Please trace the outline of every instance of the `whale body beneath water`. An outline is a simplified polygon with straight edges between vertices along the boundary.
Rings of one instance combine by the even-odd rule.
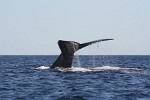
[[[72,41],[68,41],[60,40],[58,42],[59,47],[61,51],[61,53],[54,63],[52,65],[50,68],[53,69],[57,67],[64,68],[71,68],[72,64],[73,57],[75,52],[78,51],[78,50],[90,45],[91,45],[95,43],[105,41],[112,40],[114,39],[101,39],[93,41],[80,44],[80,43]]]

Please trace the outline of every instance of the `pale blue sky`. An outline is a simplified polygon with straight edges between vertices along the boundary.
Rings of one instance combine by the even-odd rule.
[[[81,43],[104,38],[113,38],[116,40],[107,42],[99,43],[98,51],[96,45],[89,48],[86,48],[80,51],[80,54],[91,54],[91,52],[97,52],[94,54],[128,55],[126,54],[132,55],[141,54],[150,55],[150,0],[0,0],[0,55],[51,55],[61,53],[56,42],[60,39],[67,40],[72,40]]]

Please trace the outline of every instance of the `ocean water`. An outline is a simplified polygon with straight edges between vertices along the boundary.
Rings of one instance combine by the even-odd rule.
[[[0,100],[150,100],[150,56],[106,56],[100,55],[102,56],[84,56],[74,57],[73,63],[73,67],[69,69],[50,69],[49,67],[55,60],[58,56],[0,56]]]

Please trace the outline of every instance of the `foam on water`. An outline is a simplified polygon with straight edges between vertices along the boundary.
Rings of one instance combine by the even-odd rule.
[[[51,68],[46,66],[45,66],[42,66],[38,67],[32,69],[41,70],[46,70]]]
[[[103,67],[99,67],[91,68],[91,70],[96,71],[116,71],[126,73],[140,73],[145,70],[137,68],[135,68],[121,67],[107,66],[101,66]]]
[[[97,71],[102,72],[106,71],[110,71],[114,72],[112,71],[116,72],[114,71],[126,73],[139,74],[144,74],[149,75],[149,70],[146,70],[138,68],[134,68],[122,67],[108,66],[94,67],[95,68],[91,67],[86,68],[82,67],[73,67],[72,65],[72,68],[64,68],[56,67],[55,70],[56,72],[56,70],[62,72],[99,72]],[[51,68],[47,66],[41,66],[39,67],[34,68],[32,69],[39,70],[48,70]],[[54,69],[50,70],[53,71],[53,70]]]
[[[87,68],[77,67],[73,67],[71,68],[57,68],[58,71],[65,72],[87,72],[91,71],[91,70]]]
[[[87,67],[89,68],[78,67],[66,68],[57,68],[58,71],[65,72],[89,72],[104,71],[118,71],[128,73],[136,73],[141,71],[144,69],[134,68],[127,68],[117,67],[107,66],[103,66],[101,67],[97,67],[91,68]]]
[[[143,69],[133,68],[125,68],[119,67],[107,66],[101,66],[103,67],[100,67],[90,68],[94,70],[99,70],[103,71],[108,70],[115,70],[113,71],[122,70],[141,70]]]

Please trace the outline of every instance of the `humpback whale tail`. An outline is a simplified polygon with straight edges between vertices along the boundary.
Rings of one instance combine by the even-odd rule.
[[[58,43],[59,47],[61,51],[61,53],[57,59],[50,68],[52,69],[56,67],[69,68],[71,68],[72,64],[73,57],[75,52],[78,50],[90,45],[94,44],[95,43],[105,41],[112,40],[114,39],[99,39],[101,40],[97,40],[93,41],[80,44],[80,43],[72,41],[67,41],[59,40]]]

